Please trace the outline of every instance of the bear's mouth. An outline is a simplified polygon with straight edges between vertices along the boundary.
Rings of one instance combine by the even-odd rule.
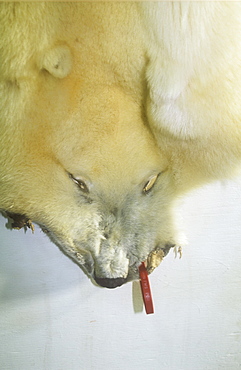
[[[129,272],[126,278],[122,277],[115,278],[111,278],[99,277],[94,273],[93,279],[99,286],[111,289],[119,287],[128,282],[139,279],[139,263],[135,263],[129,268]],[[167,243],[163,248],[158,246],[151,252],[150,252],[146,260],[144,261],[148,274],[151,274],[155,269],[155,268],[159,266],[163,259],[169,253],[170,249],[175,247],[176,245],[172,243]]]
[[[148,274],[151,274],[160,264],[164,258],[169,253],[170,249],[176,247],[175,243],[168,242],[163,246],[156,246],[149,254],[144,261],[135,261],[130,265],[128,273],[126,277],[119,277],[111,278],[103,276],[97,276],[94,265],[99,263],[98,261],[94,261],[94,259],[88,251],[85,256],[90,258],[86,258],[81,255],[82,263],[79,258],[74,258],[79,265],[84,268],[85,271],[89,277],[93,279],[95,283],[100,286],[111,289],[119,287],[128,282],[139,279],[139,267],[142,262],[144,262],[147,270]],[[12,228],[19,229],[24,228],[28,228],[34,231],[34,226],[30,218],[25,215],[16,213],[6,212],[7,217],[11,219],[11,224]],[[51,233],[45,226],[41,226],[42,230],[47,234]],[[181,258],[181,251],[179,247],[178,251]],[[76,253],[76,257],[81,254]]]
[[[155,268],[159,266],[162,261],[164,257],[166,257],[170,250],[172,248],[176,247],[176,245],[172,243],[166,243],[164,247],[157,246],[148,256],[145,262],[146,268],[149,274],[154,271]]]
[[[6,213],[7,217],[11,219],[11,227],[15,229],[28,228],[32,230],[33,233],[34,231],[34,226],[30,218],[23,214],[13,213],[8,211],[4,212]]]

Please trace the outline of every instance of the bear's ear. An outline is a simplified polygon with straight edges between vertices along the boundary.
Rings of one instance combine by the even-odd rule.
[[[57,78],[63,78],[67,76],[70,72],[72,67],[72,57],[71,53],[69,49],[66,45],[60,45],[55,47],[44,52],[39,58],[38,63],[38,67],[47,71],[52,75]]]

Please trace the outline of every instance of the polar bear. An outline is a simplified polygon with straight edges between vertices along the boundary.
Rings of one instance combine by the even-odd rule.
[[[62,250],[82,267],[97,284],[109,288],[114,288],[138,277],[138,266],[145,260],[149,273],[155,269],[171,248],[183,242],[176,225],[174,207],[176,199],[189,190],[215,180],[233,176],[240,168],[241,114],[241,4],[237,2],[121,2],[30,3],[0,3],[0,105],[0,209],[12,218],[14,227],[33,227],[32,221],[39,225]]]

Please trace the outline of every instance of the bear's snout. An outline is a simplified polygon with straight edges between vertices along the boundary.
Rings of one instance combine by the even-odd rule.
[[[105,287],[111,289],[118,287],[122,285],[127,282],[127,279],[125,278],[99,278],[95,276],[95,280],[97,284],[103,287]]]

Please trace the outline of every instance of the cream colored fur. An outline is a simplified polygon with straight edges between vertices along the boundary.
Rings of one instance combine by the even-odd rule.
[[[176,229],[173,208],[177,198],[189,190],[207,182],[232,176],[240,167],[241,115],[241,6],[239,2],[164,2],[30,3],[0,3],[0,176],[0,207],[3,211],[24,215],[44,228],[54,242],[86,270],[100,284],[113,287],[138,277],[138,265],[148,259],[148,270],[152,271],[172,246],[182,241]]]

